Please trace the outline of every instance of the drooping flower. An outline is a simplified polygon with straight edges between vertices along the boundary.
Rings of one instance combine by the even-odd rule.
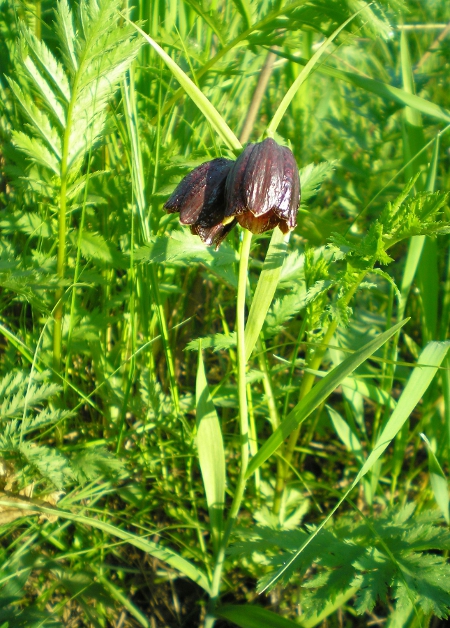
[[[218,246],[235,225],[237,221],[233,219],[223,224],[225,213],[225,185],[228,173],[234,162],[223,158],[218,158],[202,164],[189,173],[179,184],[164,206],[169,213],[180,212],[180,224],[189,225],[192,233],[197,235],[208,245],[214,244]]]
[[[233,165],[226,180],[225,198],[226,202],[224,221],[236,218],[241,226],[255,233],[261,233],[278,226],[284,234],[295,228],[300,200],[300,182],[297,165],[293,153],[287,148],[279,145],[270,137],[260,143],[249,144]]]

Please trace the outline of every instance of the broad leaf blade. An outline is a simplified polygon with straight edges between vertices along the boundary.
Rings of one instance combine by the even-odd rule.
[[[210,516],[211,529],[214,545],[217,550],[223,528],[223,513],[225,497],[225,457],[221,427],[209,390],[206,378],[202,356],[201,345],[198,356],[198,367],[196,385],[196,412],[197,434],[197,446],[201,470]]]
[[[450,525],[449,498],[448,485],[447,479],[438,461],[429,441],[425,435],[421,433],[421,436],[425,443],[428,454],[428,465],[430,476],[430,480],[436,502],[444,517],[448,525]]]
[[[248,360],[255,346],[277,287],[286,252],[287,246],[284,240],[284,235],[277,227],[273,232],[269,247],[253,298],[245,330],[245,337],[246,359]]]

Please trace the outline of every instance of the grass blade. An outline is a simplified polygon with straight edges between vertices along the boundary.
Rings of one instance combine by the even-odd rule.
[[[275,133],[286,111],[294,97],[302,85],[307,79],[323,54],[326,52],[333,41],[337,36],[359,13],[365,9],[365,7],[354,14],[342,24],[324,41],[320,47],[307,63],[285,95],[277,109],[266,131],[266,135],[270,137]]]
[[[124,16],[151,46],[164,62],[183,88],[200,110],[211,125],[222,139],[236,154],[240,153],[242,147],[239,141],[220,114],[196,85],[183,71],[178,65],[156,42],[139,27]]]
[[[370,470],[397,434],[418,403],[429,386],[446,355],[450,346],[450,342],[430,342],[421,353],[419,357],[419,363],[423,366],[416,366],[411,375],[399,399],[396,407],[386,425],[379,436],[373,450],[358,475],[353,486]]]
[[[282,617],[273,612],[259,606],[243,605],[230,605],[221,606],[217,611],[216,616],[229,620],[241,628],[298,628],[299,624],[293,621]]]
[[[447,123],[450,123],[450,112],[442,107],[414,94],[410,94],[401,89],[371,78],[364,77],[354,73],[338,69],[328,65],[319,65],[316,70],[323,74],[346,81],[357,87],[374,94],[386,100],[393,100],[401,105],[410,107],[428,116]],[[274,53],[295,63],[302,65],[306,65],[309,60],[302,58],[287,54],[281,51],[271,49]]]
[[[247,473],[247,478],[275,452],[285,439],[340,385],[342,381],[370,356],[374,353],[405,324],[407,320],[403,320],[375,338],[342,362],[317,384],[312,389],[296,406],[259,450],[257,455],[251,460]]]
[[[57,516],[63,519],[101,530],[111,536],[117,537],[166,563],[196,583],[207,592],[209,592],[209,583],[204,573],[193,564],[172,550],[161,546],[143,537],[138,536],[99,519],[82,515],[76,514],[56,508],[49,508],[36,503],[26,503],[25,501],[18,503],[18,501],[12,502],[6,498],[2,498],[0,502],[0,506],[10,506],[16,508],[23,508],[25,517],[27,510],[39,511],[50,516]]]
[[[361,465],[364,463],[364,452],[360,441],[357,435],[339,413],[333,408],[327,405],[326,408],[336,433],[348,451],[352,453]]]
[[[270,579],[260,593],[272,586],[295,561],[328,522],[346,498],[356,486],[363,476],[369,472],[377,462],[382,454],[398,433],[425,392],[436,374],[449,349],[450,342],[432,342],[427,345],[419,357],[420,366],[415,367],[402,394],[394,411],[379,437],[371,453],[360,471],[351,486],[328,515],[291,558]],[[380,336],[393,335],[406,321],[402,321]],[[349,359],[347,359],[329,374],[331,375]],[[315,390],[317,386],[311,390],[311,394]]]

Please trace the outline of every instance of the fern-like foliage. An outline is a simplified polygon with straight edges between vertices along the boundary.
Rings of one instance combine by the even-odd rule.
[[[433,614],[440,618],[446,618],[450,613],[450,566],[440,552],[446,552],[450,547],[450,532],[441,526],[437,512],[429,512],[413,515],[414,505],[410,504],[403,510],[386,512],[379,519],[369,519],[356,523],[353,517],[342,518],[332,530],[324,530],[308,545],[285,575],[285,581],[301,579],[303,592],[301,604],[306,617],[353,586],[357,588],[354,605],[358,615],[372,610],[377,602],[388,604],[395,603],[396,609],[407,607],[421,609],[425,615]],[[301,530],[276,530],[265,527],[252,529],[251,538],[233,546],[232,553],[240,555],[259,557],[259,561],[269,565],[270,571],[279,569],[304,542],[308,537],[308,532]],[[261,589],[270,579],[270,573],[259,582]]]
[[[65,0],[60,0],[57,5],[55,26],[61,57],[57,58],[43,41],[39,40],[26,26],[22,25],[20,43],[16,61],[16,80],[9,78],[8,83],[21,109],[27,124],[23,129],[13,129],[12,134],[14,147],[26,155],[31,165],[22,173],[23,163],[10,152],[8,156],[15,161],[15,167],[9,172],[27,181],[44,191],[42,182],[65,198],[68,184],[74,186],[88,152],[105,132],[107,105],[119,81],[137,53],[140,45],[131,26],[119,26],[118,19],[122,3],[118,0],[81,0],[76,16]]]
[[[416,175],[405,187],[401,194],[392,202],[388,202],[379,219],[372,223],[365,237],[357,242],[339,234],[332,234],[331,243],[346,257],[352,257],[352,265],[356,269],[372,266],[378,262],[383,265],[389,263],[393,260],[387,253],[388,249],[401,240],[418,235],[425,235],[434,236],[450,232],[450,224],[441,220],[444,208],[448,202],[449,194],[441,192],[430,193],[425,191],[410,198],[408,197],[417,179]]]
[[[365,275],[373,271],[380,273],[377,265],[386,265],[393,261],[387,251],[395,244],[410,237],[420,235],[436,236],[450,232],[450,223],[443,221],[443,210],[448,202],[449,194],[441,192],[431,193],[427,192],[418,194],[412,197],[408,197],[417,179],[417,175],[405,187],[400,195],[392,202],[388,203],[378,219],[372,223],[365,236],[359,240],[334,233],[330,241],[330,247],[337,257],[346,261],[346,269],[338,274],[338,297],[330,308],[331,315],[346,325],[351,311],[348,305],[348,297],[360,283]]]
[[[29,373],[22,371],[9,373],[0,382],[0,457],[24,476],[23,484],[28,484],[33,481],[44,480],[49,486],[61,489],[76,481],[81,484],[102,476],[113,477],[123,473],[123,463],[104,448],[81,450],[71,455],[38,442],[39,433],[42,429],[52,427],[58,423],[67,419],[72,413],[54,407],[52,403],[63,388],[51,381],[49,372],[35,373],[31,382]]]

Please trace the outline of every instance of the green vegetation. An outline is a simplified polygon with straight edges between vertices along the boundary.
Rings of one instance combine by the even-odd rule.
[[[445,625],[450,611],[450,525],[448,482],[450,455],[450,255],[450,140],[449,58],[450,54],[450,5],[443,0],[357,0],[171,0],[126,5],[118,0],[0,1],[0,628],[55,626],[104,628],[377,626],[423,628]],[[297,228],[285,237],[278,228],[258,236],[236,226],[217,250],[205,244],[162,207],[182,178],[195,167],[218,156],[236,160],[245,145],[269,137],[292,150],[300,170],[302,197]]]

